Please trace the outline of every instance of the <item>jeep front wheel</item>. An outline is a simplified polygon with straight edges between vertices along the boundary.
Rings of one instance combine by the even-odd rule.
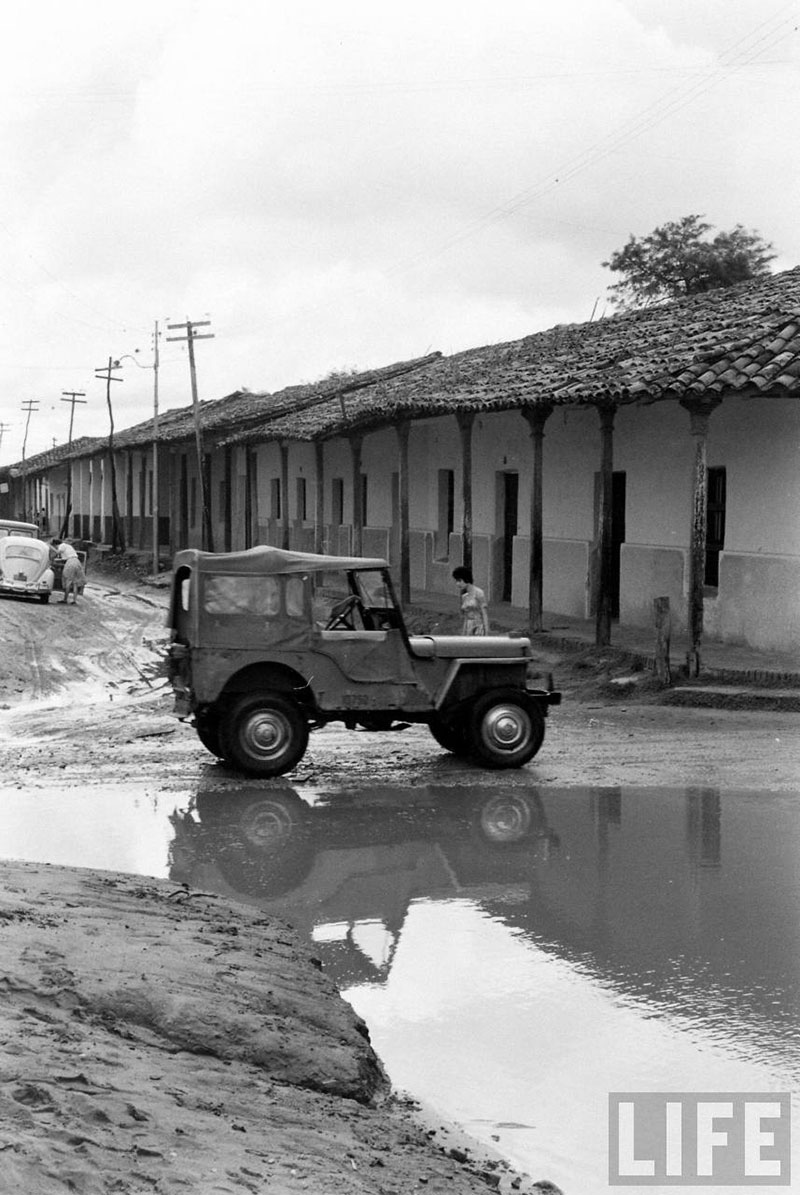
[[[263,777],[277,776],[291,770],[302,758],[307,748],[309,733],[308,722],[295,702],[288,698],[275,694],[252,694],[240,698],[223,717],[220,729],[221,746],[227,759],[238,768],[248,774]]]
[[[431,735],[438,744],[447,751],[459,756],[464,756],[470,753],[465,726],[461,720],[453,721],[444,721],[438,716],[430,720],[428,725]]]
[[[487,694],[477,699],[473,706],[469,722],[471,751],[478,761],[486,767],[498,769],[524,766],[538,751],[544,738],[544,718],[537,704],[524,694],[514,689]]]

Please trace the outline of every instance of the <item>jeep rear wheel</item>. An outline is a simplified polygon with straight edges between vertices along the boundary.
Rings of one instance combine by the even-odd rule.
[[[221,747],[219,718],[207,713],[195,716],[194,727],[202,744],[208,751],[219,759],[223,759],[224,755]]]
[[[226,758],[239,769],[249,774],[262,777],[276,776],[291,770],[302,758],[307,748],[309,733],[308,722],[295,702],[277,694],[250,694],[239,699],[223,717],[220,728],[220,744]]]
[[[544,717],[538,705],[525,694],[514,689],[487,694],[475,700],[469,721],[470,749],[476,759],[486,767],[498,769],[524,766],[538,751],[544,738]]]

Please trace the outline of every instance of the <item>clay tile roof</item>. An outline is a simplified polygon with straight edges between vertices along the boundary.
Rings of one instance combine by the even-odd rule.
[[[471,349],[445,357],[438,353],[377,369],[289,387],[276,393],[241,391],[200,405],[202,430],[217,445],[284,439],[314,440],[361,429],[447,413],[511,409],[535,405],[648,402],[734,393],[800,398],[800,267],[786,272],[665,304],[580,324],[562,325],[514,341]],[[159,439],[165,443],[187,441],[194,437],[194,411],[190,405],[159,416]],[[105,439],[78,441],[32,459],[29,463],[86,455],[105,451]],[[152,443],[152,419],[115,434],[115,444],[120,450]]]
[[[756,281],[659,306],[578,325],[559,326],[512,342],[473,349],[438,359],[406,375],[389,376],[343,402],[320,402],[311,409],[287,412],[257,428],[261,439],[316,439],[376,425],[458,411],[488,411],[540,404],[648,402],[692,396],[738,392],[800,397],[800,268]]]

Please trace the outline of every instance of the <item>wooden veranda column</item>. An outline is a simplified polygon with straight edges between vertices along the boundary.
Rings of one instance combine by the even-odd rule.
[[[250,548],[258,541],[257,494],[257,454],[247,445],[245,461],[245,547]]]
[[[694,441],[694,463],[693,474],[692,519],[690,534],[687,620],[689,639],[689,646],[687,654],[687,669],[690,677],[698,677],[700,670],[700,649],[703,631],[703,611],[707,525],[707,445],[709,421],[712,412],[720,402],[719,398],[699,399],[688,398],[681,400],[681,404],[690,414],[690,431]]]
[[[595,642],[597,647],[609,645],[611,640],[612,577],[613,465],[613,426],[617,407],[613,404],[597,405],[601,435],[601,449],[598,536],[598,574]]]
[[[553,409],[551,405],[539,405],[522,408],[522,415],[529,424],[532,443],[532,463],[529,534],[530,542],[529,585],[528,597],[530,629],[534,631],[542,631],[543,595],[543,450],[544,426]]]
[[[410,573],[410,529],[409,506],[409,449],[410,421],[402,420],[396,427],[398,442],[398,482],[399,530],[400,584],[400,601],[404,606],[410,604],[411,596]]]
[[[323,552],[324,544],[324,449],[322,441],[314,441],[315,459],[315,509],[314,532],[314,551],[319,554]]]
[[[281,547],[287,551],[290,547],[289,498],[289,471],[288,458],[289,446],[286,441],[281,441],[279,446],[280,452],[281,482]]]
[[[134,527],[135,514],[134,507],[134,486],[133,463],[133,452],[130,448],[125,454],[126,470],[126,497],[125,501],[127,521],[127,545],[131,547],[135,544]]]
[[[472,493],[472,431],[475,418],[475,412],[460,412],[456,414],[461,440],[462,470],[462,501],[463,509],[462,532],[462,563],[467,567],[472,568],[472,542],[473,520]]]
[[[363,553],[363,515],[361,481],[361,458],[363,438],[359,435],[352,435],[349,439],[352,462],[352,490],[353,512],[352,537],[352,554],[360,557]]]
[[[180,534],[181,524],[180,497],[180,456],[174,448],[170,448],[167,455],[168,469],[168,509],[169,513],[168,544],[169,555],[171,560],[179,548],[185,547]]]

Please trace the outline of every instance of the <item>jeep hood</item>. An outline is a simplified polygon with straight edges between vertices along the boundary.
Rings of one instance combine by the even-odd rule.
[[[410,636],[409,643],[413,654],[420,658],[483,658],[488,659],[513,658],[527,658],[531,656],[531,641],[525,637],[489,636],[431,636]]]

